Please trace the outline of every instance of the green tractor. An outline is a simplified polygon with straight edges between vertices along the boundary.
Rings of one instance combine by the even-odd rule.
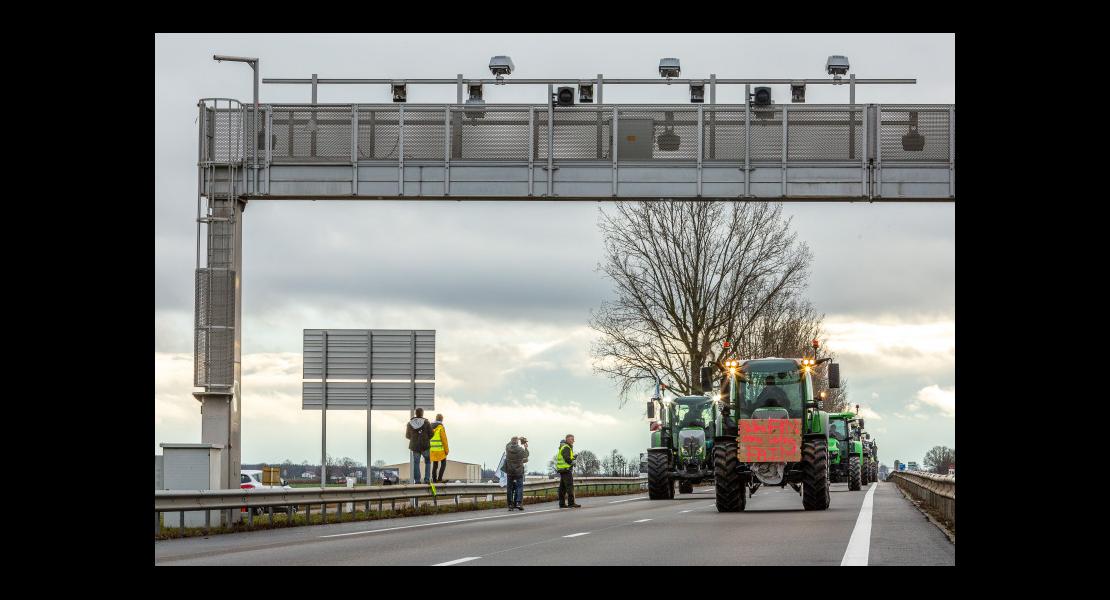
[[[667,400],[663,400],[658,384],[656,396],[648,403],[648,416],[651,420],[651,445],[647,453],[648,490],[650,499],[670,499],[674,497],[674,482],[678,480],[680,494],[692,493],[694,484],[713,479],[714,472],[712,460],[714,440],[721,435],[720,420],[716,418],[719,410],[719,401],[714,397],[704,395],[682,396]],[[655,420],[658,408],[659,419]]]
[[[869,478],[868,470],[864,468],[865,460],[865,444],[860,437],[860,429],[863,425],[863,420],[857,417],[857,413],[849,412],[829,413],[829,437],[830,479],[832,483],[848,482],[850,491],[857,491],[867,484]]]
[[[869,482],[875,482],[879,481],[879,460],[877,456],[877,443],[868,432],[863,432],[864,462],[868,475]],[[863,426],[861,421],[861,427]]]
[[[716,491],[716,505],[719,512],[744,511],[746,499],[762,485],[784,487],[788,484],[801,495],[804,510],[826,510],[830,503],[829,464],[829,414],[819,409],[814,392],[813,372],[817,365],[829,360],[814,358],[769,358],[746,360],[726,360],[723,365],[728,374],[726,381],[728,402],[722,404],[722,436],[716,440],[714,450],[714,475]],[[828,388],[839,388],[839,364],[830,364],[828,370]],[[819,343],[814,340],[815,355]]]

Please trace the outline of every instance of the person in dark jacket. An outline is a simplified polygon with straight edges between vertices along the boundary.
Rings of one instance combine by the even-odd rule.
[[[529,454],[527,438],[514,436],[506,446],[506,457],[505,464],[503,469],[507,477],[507,498],[508,510],[524,510],[522,505],[525,470],[525,464],[528,460]]]
[[[423,416],[423,408],[417,408],[415,412],[416,416],[407,423],[405,430],[405,435],[409,442],[413,483],[420,483],[420,459],[423,458],[425,475],[422,483],[429,483],[431,474],[429,449],[430,445],[430,439],[433,434],[431,424]]]
[[[560,485],[558,490],[559,508],[573,508],[582,507],[574,500],[573,473],[572,475],[575,457],[573,450],[574,436],[569,433],[561,443],[555,458],[556,469],[560,477]]]

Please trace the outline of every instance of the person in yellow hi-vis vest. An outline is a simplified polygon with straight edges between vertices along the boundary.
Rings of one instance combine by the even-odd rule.
[[[560,478],[560,483],[558,491],[559,508],[574,508],[581,507],[575,500],[574,496],[573,477],[572,473],[575,456],[573,450],[574,438],[573,434],[569,434],[560,443],[559,449],[555,457],[555,466]]]
[[[432,477],[432,481],[442,483],[444,473],[446,466],[446,458],[449,452],[448,442],[445,429],[442,423],[444,416],[441,414],[436,414],[436,421],[432,424],[433,430],[433,434],[430,443],[430,454]]]

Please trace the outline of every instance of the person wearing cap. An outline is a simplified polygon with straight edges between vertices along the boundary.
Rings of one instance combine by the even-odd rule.
[[[507,478],[507,500],[508,510],[523,510],[523,493],[525,470],[525,464],[528,460],[529,454],[527,437],[519,436],[514,436],[506,446],[505,452],[506,456],[504,468]]]

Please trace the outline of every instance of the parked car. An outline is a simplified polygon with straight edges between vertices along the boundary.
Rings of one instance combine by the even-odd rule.
[[[280,485],[267,485],[262,483],[262,478],[263,472],[260,470],[241,470],[241,489],[292,489],[283,478],[280,481]],[[258,515],[263,513],[265,509],[260,507],[254,509],[254,514]],[[242,512],[246,511],[245,507]]]

